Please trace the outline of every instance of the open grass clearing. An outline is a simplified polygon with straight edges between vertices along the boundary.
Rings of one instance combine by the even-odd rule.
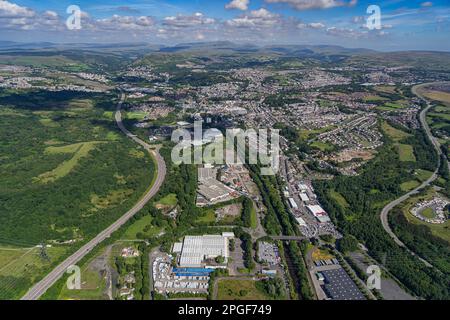
[[[330,191],[330,197],[334,200],[343,208],[349,208],[350,206],[345,198],[339,193],[334,190]]]
[[[415,175],[419,181],[424,182],[429,179],[432,175],[433,173],[430,171],[419,169],[417,171],[416,169]]]
[[[410,134],[406,132],[393,127],[390,125],[385,121],[383,121],[382,124],[382,128],[386,135],[387,133],[388,137],[397,142],[398,142],[407,138],[411,136]]]
[[[416,180],[413,180],[405,182],[400,185],[400,189],[405,192],[408,192],[420,186],[420,182],[419,182]]]
[[[91,202],[94,207],[93,211],[105,209],[117,206],[124,202],[135,192],[131,189],[121,189],[119,190],[114,190],[109,193],[105,197],[101,197],[95,194],[91,196]]]
[[[46,172],[33,179],[33,182],[37,183],[41,183],[45,184],[53,182],[68,175],[72,171],[82,158],[86,157],[91,151],[95,149],[98,144],[105,143],[100,141],[93,141],[87,142],[63,146],[51,146],[46,148],[45,152],[50,155],[53,154],[75,154],[72,158],[68,160],[63,162],[54,169],[48,172]]]
[[[130,225],[127,229],[122,237],[123,240],[133,240],[137,239],[137,235],[140,233],[146,237],[151,238],[156,236],[160,234],[164,229],[152,225],[153,217],[149,215],[147,215],[135,221],[132,225]]]
[[[319,149],[321,151],[333,151],[335,148],[335,146],[331,144],[318,141],[316,141],[312,143],[311,146],[312,147]]]
[[[414,152],[413,146],[405,144],[396,144],[396,147],[398,151],[399,155],[400,161],[405,162],[416,162],[416,158]]]
[[[270,300],[272,299],[263,292],[256,287],[256,281],[252,280],[234,279],[219,279],[218,282],[218,288],[217,299],[220,300]]]
[[[210,209],[208,209],[205,214],[197,218],[196,222],[201,223],[205,223],[209,224],[210,223],[214,223],[216,220],[216,218],[214,210]]]

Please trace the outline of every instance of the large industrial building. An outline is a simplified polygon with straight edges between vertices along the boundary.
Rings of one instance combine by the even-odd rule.
[[[208,179],[199,184],[198,189],[198,194],[209,203],[206,204],[213,204],[218,202],[230,200],[232,199],[232,194],[236,192],[231,188],[225,185],[221,182],[217,180],[213,179]]]
[[[331,221],[328,215],[322,207],[318,205],[311,205],[306,207],[308,208],[308,209],[312,215],[314,215],[319,222],[324,223],[329,222]]]
[[[235,190],[229,187],[223,183],[216,179],[218,170],[209,165],[205,165],[205,168],[198,168],[198,181],[199,183],[197,193],[197,206],[201,206],[200,207],[214,204],[230,200],[238,196]]]
[[[322,271],[321,274],[323,278],[324,283],[323,288],[328,297],[332,300],[366,300],[365,296],[360,291],[355,283],[346,272],[344,269],[340,268],[338,269]]]
[[[229,256],[229,239],[234,237],[234,233],[224,233],[221,235],[187,236],[185,236],[183,243],[174,243],[173,252],[179,254],[179,264],[180,268],[197,268],[208,267],[208,261],[216,258],[222,256],[227,263]]]
[[[217,169],[213,168],[208,168],[204,167],[206,168],[198,168],[198,180],[200,183],[206,181],[210,179],[216,179],[217,175]]]

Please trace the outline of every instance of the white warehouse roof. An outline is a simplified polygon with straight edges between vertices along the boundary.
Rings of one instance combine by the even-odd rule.
[[[205,259],[209,259],[218,257],[219,256],[223,256],[226,260],[229,256],[228,249],[228,238],[224,237],[220,235],[206,235],[204,236],[186,236],[184,239],[183,246],[181,254],[180,263],[180,267],[189,267],[193,268],[198,267],[202,267],[202,263]]]
[[[297,217],[296,219],[300,226],[307,226],[307,225],[304,219],[300,217]]]
[[[317,205],[309,205],[311,206],[307,206],[307,207],[311,213],[315,216],[322,215],[326,214],[326,213],[321,206]]]
[[[181,253],[183,245],[183,243],[179,242],[175,243],[174,243],[172,252],[175,253]]]
[[[309,198],[306,193],[300,193],[300,197],[303,202],[305,202],[309,201]]]
[[[312,206],[307,206],[308,210],[322,223],[330,222],[331,221],[328,215],[323,209],[321,206],[317,205],[310,205]]]

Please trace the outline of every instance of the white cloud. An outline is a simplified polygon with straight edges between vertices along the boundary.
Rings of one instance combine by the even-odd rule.
[[[3,1],[0,1],[0,17],[5,18],[9,18],[28,17],[32,17],[36,14],[35,13],[34,11],[28,8],[19,6],[19,5],[12,3],[9,2],[5,0],[1,0]]]
[[[331,27],[326,29],[327,34],[334,36],[342,37],[359,38],[363,36],[367,35],[368,31],[361,31],[355,30],[351,28],[345,28]]]
[[[299,23],[297,26],[297,28],[302,29],[322,29],[326,27],[326,25],[320,22],[313,22],[311,23]]]
[[[424,7],[432,7],[433,5],[433,3],[431,1],[428,1],[421,3],[421,6]]]
[[[325,25],[323,23],[319,22],[313,22],[315,23],[310,23],[309,26],[314,29],[321,29],[325,27]]]
[[[35,30],[41,30],[50,31],[61,30],[62,24],[60,18],[56,12],[48,10],[40,13],[36,12],[29,8],[23,7],[16,4],[1,0],[0,3],[0,16],[2,23],[1,28],[5,30],[24,30],[28,31]]]
[[[162,23],[167,26],[178,28],[183,28],[196,26],[201,25],[210,25],[215,23],[215,19],[205,17],[202,13],[196,13],[192,15],[184,15],[170,16],[165,18]]]
[[[93,26],[88,25],[88,26],[101,29],[114,30],[120,31],[123,30],[148,30],[148,28],[156,24],[152,17],[144,16],[137,17],[131,16],[127,16],[113,15],[112,17],[105,19],[96,20],[91,22]]]
[[[233,19],[226,21],[226,25],[233,27],[266,27],[273,26],[280,23],[281,19],[280,15],[272,13],[264,8],[260,8],[262,9],[252,11],[248,14],[245,14]]]
[[[248,10],[248,5],[249,7],[250,0],[232,0],[232,1],[224,7],[227,9],[236,9],[244,11]]]
[[[321,9],[327,9],[336,7],[349,6],[353,6],[357,4],[357,0],[348,0],[350,1],[344,0],[264,0],[268,3],[282,3],[287,4],[298,10]]]

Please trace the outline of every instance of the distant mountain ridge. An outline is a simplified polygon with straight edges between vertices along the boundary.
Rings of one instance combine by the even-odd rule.
[[[438,52],[440,51],[425,51],[403,50],[387,52],[382,52],[370,49],[362,48],[350,48],[334,45],[300,45],[292,44],[280,45],[276,44],[272,45],[260,46],[249,43],[236,43],[228,41],[179,43],[175,45],[162,45],[143,42],[117,43],[106,43],[102,44],[94,43],[63,43],[41,42],[26,42],[0,41],[0,50],[23,49],[95,49],[117,49],[121,48],[126,49],[146,49],[152,51],[170,52],[189,51],[198,51],[204,49],[227,50],[261,52],[267,51],[291,54],[296,52],[322,54],[339,54],[348,55],[375,54],[379,53],[384,54],[399,52],[406,53],[413,52],[417,53]]]

